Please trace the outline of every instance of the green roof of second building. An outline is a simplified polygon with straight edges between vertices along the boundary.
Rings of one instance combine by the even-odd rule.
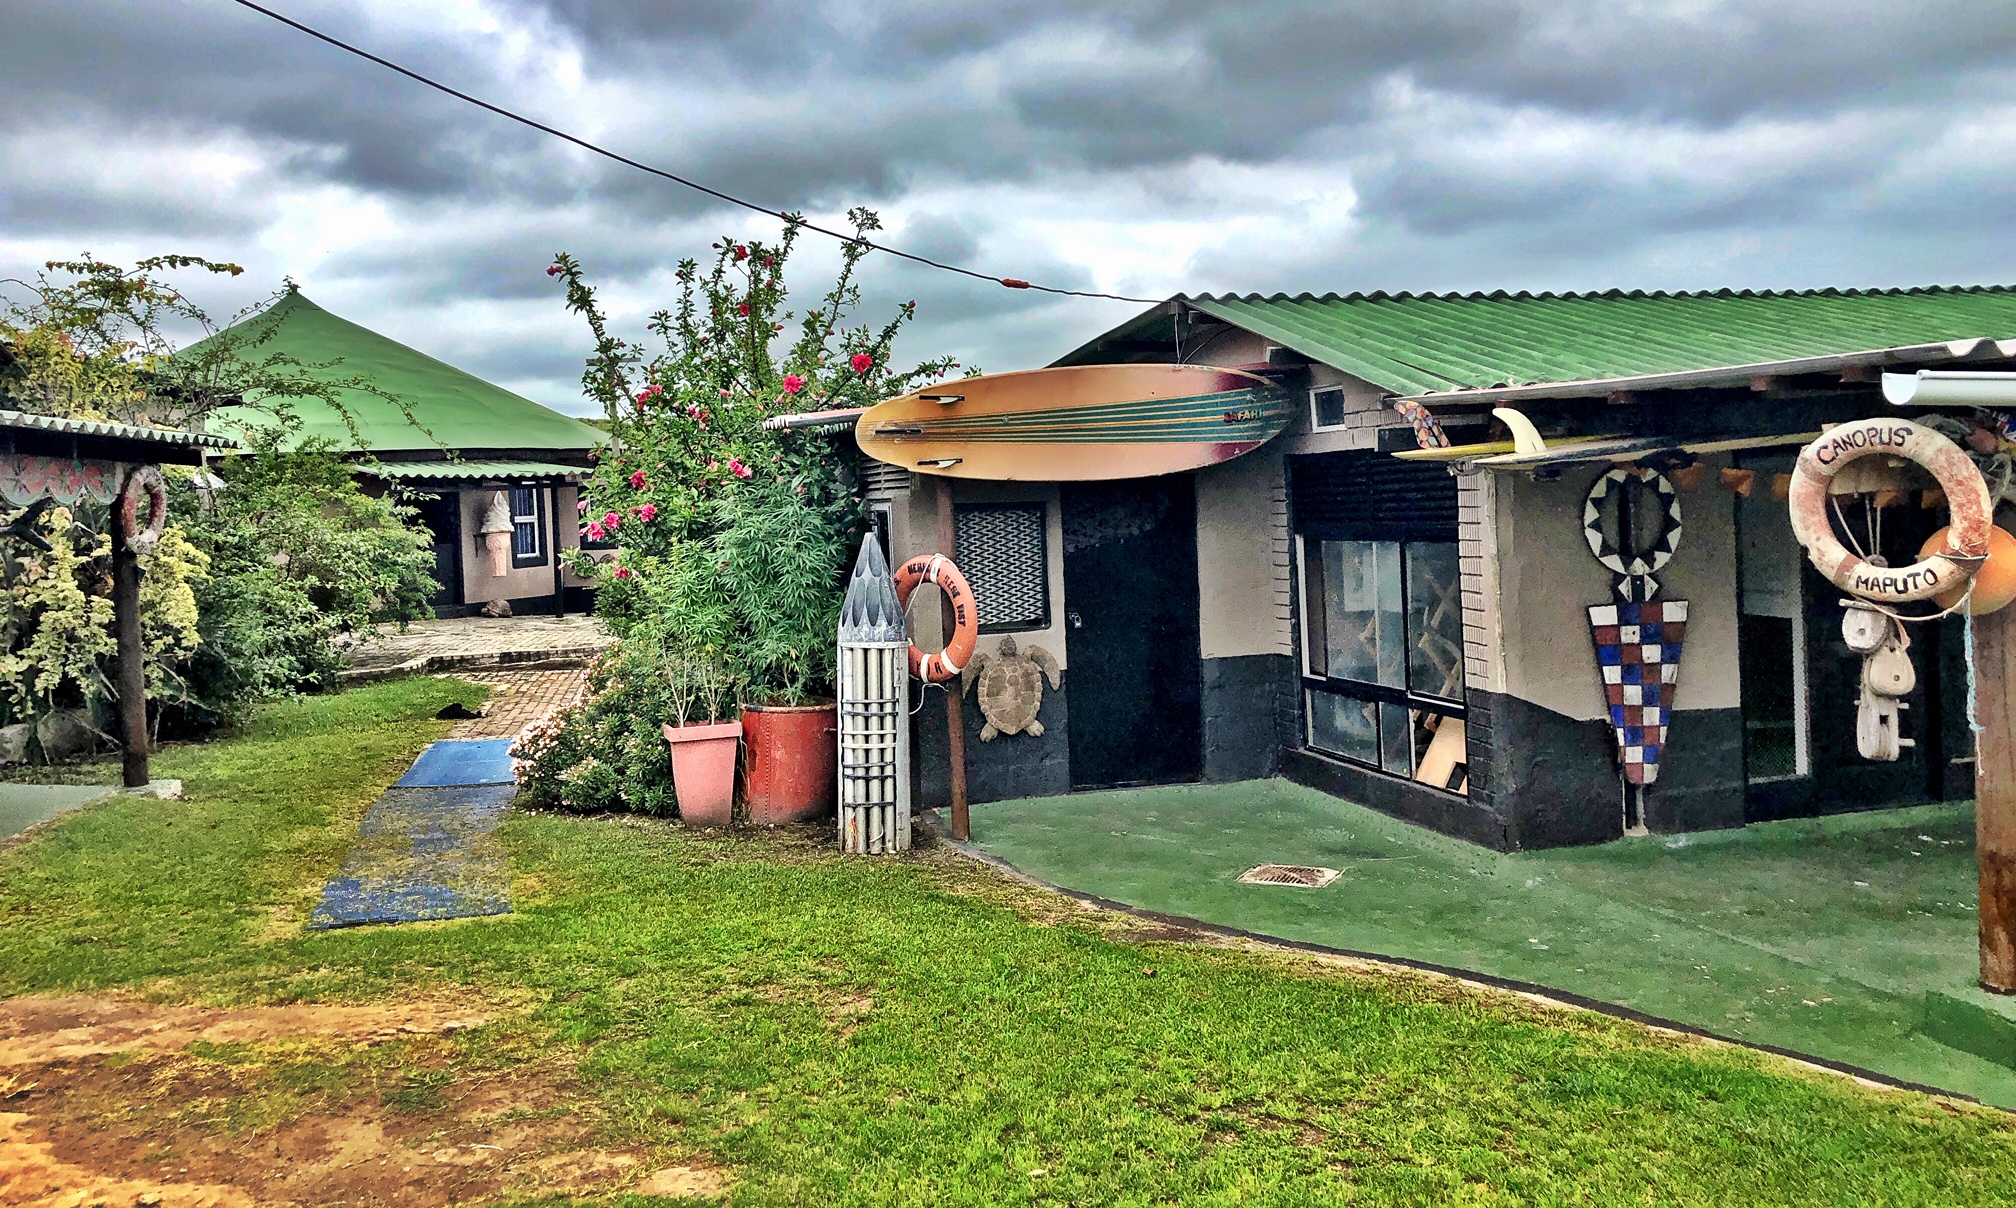
[[[1192,308],[1402,395],[1549,383],[1600,381],[1780,362],[1968,340],[2016,338],[2016,289],[1998,286],[1885,290],[1550,293],[1486,294],[1216,295],[1178,296]],[[1169,319],[1152,311],[1109,333],[1166,330]],[[1095,345],[1086,345],[1059,363],[1079,363],[1096,358]]]
[[[361,449],[379,453],[482,449],[581,452],[602,444],[603,434],[586,424],[536,403],[325,310],[293,290],[248,323],[277,323],[273,336],[249,353],[255,358],[282,352],[312,366],[334,363],[314,372],[330,381],[359,376],[400,400],[414,414],[418,427],[394,404],[365,390],[344,390],[343,401],[356,423]],[[295,399],[289,404],[302,420],[301,437],[325,436],[343,450],[360,451],[360,444],[339,412],[317,399]],[[225,409],[212,418],[211,429],[234,434],[264,418],[262,412]]]

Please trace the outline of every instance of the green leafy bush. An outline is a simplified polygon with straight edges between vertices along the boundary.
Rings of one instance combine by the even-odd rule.
[[[850,552],[864,527],[862,506],[852,487],[859,455],[850,443],[808,431],[768,431],[762,421],[783,412],[863,406],[922,387],[959,367],[949,356],[896,372],[890,365],[893,342],[915,308],[907,302],[881,326],[848,323],[860,299],[856,273],[878,221],[870,211],[856,209],[838,280],[803,316],[788,310],[784,271],[801,229],[794,218],[778,242],[722,240],[708,272],[691,258],[678,265],[678,302],[650,319],[664,350],[648,358],[639,346],[615,337],[577,263],[563,253],[550,269],[566,286],[568,307],[586,318],[597,346],[582,380],[589,396],[602,404],[612,439],[588,486],[583,536],[619,547],[597,608],[624,641],[645,637],[662,651],[696,653],[723,665],[744,702],[795,703],[832,694],[833,636]],[[600,574],[585,558],[576,568]]]
[[[332,687],[343,660],[332,639],[383,622],[401,623],[430,615],[426,599],[434,589],[431,537],[411,520],[412,510],[393,500],[366,495],[326,442],[308,441],[292,451],[282,448],[279,428],[248,433],[251,455],[227,458],[216,467],[224,485],[204,494],[184,485],[171,492],[171,514],[210,563],[195,598],[202,642],[190,658],[186,691],[166,705],[174,728],[188,732],[234,719],[253,703],[288,693]]]
[[[14,542],[0,549],[0,584],[4,584],[5,619],[0,621],[0,722],[33,721],[58,710],[74,710],[88,715],[96,727],[109,733],[117,699],[112,605],[109,595],[112,545],[104,533],[109,510],[84,500],[77,508],[56,507],[46,512],[34,526],[51,547],[45,553]],[[184,692],[187,662],[200,643],[198,593],[208,582],[209,557],[189,542],[180,526],[169,525],[153,551],[142,558],[142,638],[148,652],[148,689],[151,701],[173,700]]]

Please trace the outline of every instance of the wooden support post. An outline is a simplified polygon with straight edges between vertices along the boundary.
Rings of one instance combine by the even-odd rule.
[[[564,570],[561,556],[562,548],[560,518],[557,507],[558,495],[558,485],[549,485],[545,491],[548,528],[548,553],[553,565],[553,613],[556,618],[565,617]]]
[[[1976,719],[1983,729],[1976,736],[1976,792],[1980,981],[1983,988],[1999,993],[2016,993],[2016,606],[1974,619]]]
[[[113,599],[117,650],[117,677],[123,741],[123,782],[126,788],[144,787],[150,780],[145,685],[145,652],[143,644],[140,599],[141,572],[137,556],[128,547],[122,536],[114,535]]]
[[[946,683],[950,791],[953,837],[965,842],[971,838],[969,805],[967,791],[962,692],[957,680]],[[937,510],[938,552],[956,562],[956,521],[950,480],[941,478],[938,482]],[[945,609],[943,627],[948,635],[954,624],[949,606]]]

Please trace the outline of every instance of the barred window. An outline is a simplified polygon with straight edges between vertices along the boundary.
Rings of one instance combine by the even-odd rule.
[[[966,505],[956,509],[957,562],[970,584],[977,607],[980,633],[997,633],[1048,628],[1049,618],[1046,514],[1044,504]]]

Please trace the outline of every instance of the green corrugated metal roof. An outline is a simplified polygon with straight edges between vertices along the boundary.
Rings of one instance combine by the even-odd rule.
[[[363,472],[383,478],[406,480],[500,480],[563,477],[571,481],[586,477],[591,471],[582,467],[527,461],[428,461],[424,462],[375,462],[359,467]]]
[[[604,439],[597,430],[322,309],[297,291],[291,291],[250,323],[278,323],[274,337],[249,352],[255,358],[281,351],[309,364],[339,362],[320,372],[329,380],[360,375],[407,403],[426,431],[416,428],[396,406],[372,394],[349,389],[343,396],[363,439],[361,449],[380,452],[451,449],[542,449],[578,451],[596,447]],[[325,436],[347,451],[361,448],[336,410],[317,400],[297,399],[291,404],[303,421],[300,437]],[[259,413],[224,408],[211,417],[211,429],[236,433],[248,423],[271,422]]]
[[[138,426],[112,422],[75,419],[0,409],[0,427],[30,428],[65,434],[91,435],[177,446],[192,446],[220,449],[236,448],[236,442],[225,437],[181,430]]]
[[[1551,383],[1599,381],[1765,364],[1965,340],[2016,338],[2016,289],[1978,287],[1883,290],[1549,293],[1254,295],[1178,296],[1197,310],[1261,335],[1274,343],[1402,395]],[[1167,329],[1168,317],[1151,311],[1108,335]],[[1080,364],[1097,357],[1091,344],[1060,361]]]

